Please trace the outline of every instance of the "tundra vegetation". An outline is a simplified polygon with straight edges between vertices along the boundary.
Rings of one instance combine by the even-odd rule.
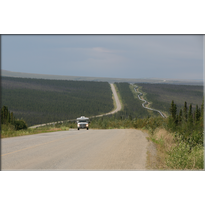
[[[178,104],[172,99],[169,103],[169,109],[155,106],[155,100],[152,101],[151,107],[169,113],[169,118],[164,119],[156,112],[149,111],[141,107],[143,102],[138,99],[137,95],[133,90],[133,86],[127,83],[115,83],[119,97],[123,105],[123,109],[115,114],[101,117],[95,117],[90,119],[90,128],[95,129],[112,129],[116,128],[120,129],[129,128],[140,129],[149,133],[148,139],[156,146],[157,150],[156,156],[153,158],[152,154],[148,153],[148,169],[167,170],[199,170],[204,169],[204,106],[203,95],[201,98],[201,105],[193,99],[190,104],[190,98],[182,103],[184,96],[182,95],[182,100],[177,93]],[[2,129],[1,131],[2,137],[16,136],[44,132],[62,130],[67,130],[70,128],[76,128],[76,123],[72,121],[48,125],[34,129],[27,128],[26,122],[22,119],[20,120],[14,117],[14,113],[15,109],[10,109],[13,111],[9,111],[7,107],[3,106],[1,112],[1,123]],[[110,96],[105,99],[111,98],[112,106],[106,111],[104,109],[104,113],[108,112],[114,108],[112,98],[112,93],[104,94],[102,90],[103,96]],[[84,82],[80,82],[80,85],[88,88],[94,86],[95,84],[84,85]],[[19,121],[26,125],[26,127],[19,129]],[[75,112],[74,111],[75,117],[83,115],[82,113]],[[51,83],[50,87],[42,86],[45,89],[54,89]],[[105,83],[100,86],[106,86],[106,89],[110,90],[109,85]],[[96,115],[99,114],[99,110],[97,109],[92,115]],[[76,105],[78,105],[77,100],[81,101],[82,97],[76,98]],[[64,85],[54,88],[63,89]],[[81,87],[75,90],[73,85],[73,91],[79,91]],[[149,102],[149,93],[147,93],[146,97]],[[25,86],[25,84],[20,84],[16,87]],[[193,85],[190,90],[195,90]],[[144,92],[144,86],[140,87]],[[4,88],[4,92],[10,90]],[[98,103],[98,101],[94,99],[94,103]],[[85,114],[85,116],[91,116],[91,114]],[[34,90],[35,83],[32,81]],[[17,99],[20,95],[15,95]],[[183,92],[183,87],[182,85],[181,92]],[[163,104],[162,99],[159,103]],[[16,84],[20,83],[18,79]],[[28,89],[33,93],[31,88]],[[49,100],[45,101],[46,104]],[[27,80],[26,83],[30,83]],[[187,97],[191,95],[187,94]],[[20,114],[17,111],[16,114]],[[63,111],[64,107],[61,108]],[[62,81],[61,83],[66,83]],[[55,92],[54,90],[50,92]],[[60,118],[59,120],[64,120]]]

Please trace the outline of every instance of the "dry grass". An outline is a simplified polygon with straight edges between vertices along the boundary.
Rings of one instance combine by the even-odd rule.
[[[168,168],[166,164],[166,157],[168,156],[168,152],[177,144],[174,141],[173,134],[170,133],[166,130],[162,128],[157,128],[153,134],[147,139],[150,140],[150,144],[148,148],[147,155],[147,167],[148,169],[161,170],[167,170]],[[155,147],[155,152],[153,147]]]
[[[152,135],[149,136],[148,140],[153,143],[156,147],[156,152],[153,151],[153,148],[148,147],[147,156],[147,167],[148,169],[159,170],[203,170],[204,168],[204,147],[200,145],[195,146],[190,153],[190,149],[189,145],[183,142],[176,142],[174,139],[174,134],[170,133],[166,130],[161,128],[157,128]]]
[[[6,138],[11,137],[22,136],[36,134],[50,132],[63,131],[70,130],[68,129],[70,128],[66,127],[63,126],[59,128],[51,127],[43,128],[45,127],[39,128],[33,128],[35,129],[29,128],[25,130],[17,130],[19,131],[13,130],[9,130],[7,131],[1,130],[1,138]]]
[[[170,133],[166,130],[161,128],[158,128],[154,133],[155,138],[158,140],[163,140],[164,146],[166,151],[170,151],[172,147],[176,145],[175,141],[174,143],[174,138],[172,133]]]

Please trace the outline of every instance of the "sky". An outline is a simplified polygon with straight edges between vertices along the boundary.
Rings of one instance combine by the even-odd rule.
[[[10,71],[30,73],[73,76],[100,77],[123,78],[143,78],[178,79],[192,80],[203,79],[203,35],[2,35],[2,69]]]

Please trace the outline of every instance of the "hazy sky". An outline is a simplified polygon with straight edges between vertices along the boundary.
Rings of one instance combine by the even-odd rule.
[[[2,69],[11,71],[31,73],[62,75],[100,77],[129,78],[154,78],[177,79],[203,79],[203,35],[2,35]]]

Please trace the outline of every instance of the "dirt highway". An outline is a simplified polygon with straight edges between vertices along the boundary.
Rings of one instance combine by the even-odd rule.
[[[2,139],[2,148],[1,159],[2,161],[1,166],[2,170],[146,170],[146,157],[148,142],[146,138],[146,134],[138,130],[132,129],[93,130],[73,130],[39,134],[26,136],[6,138]]]
[[[105,114],[94,116],[92,117],[100,117],[101,116],[113,114],[121,110],[122,107],[119,99],[115,88],[113,84],[110,84],[111,88],[111,90],[112,90],[116,105],[116,109],[115,110]]]

